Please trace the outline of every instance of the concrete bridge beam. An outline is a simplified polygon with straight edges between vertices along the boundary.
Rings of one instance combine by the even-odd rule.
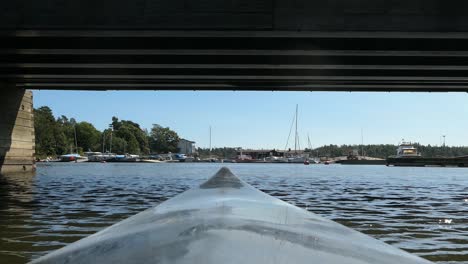
[[[0,98],[0,173],[26,172],[35,171],[35,165],[34,158],[35,152],[35,141],[33,111],[33,97],[32,92],[14,87],[6,87],[0,84],[0,88],[2,91]]]

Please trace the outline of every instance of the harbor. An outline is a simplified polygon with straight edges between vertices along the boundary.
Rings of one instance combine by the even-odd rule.
[[[445,145],[445,134],[443,144],[436,146],[407,142],[403,139],[396,145],[386,144],[365,145],[363,131],[361,127],[361,145],[325,145],[317,147],[312,147],[312,141],[320,140],[320,135],[311,138],[307,131],[306,137],[301,137],[301,122],[299,122],[299,105],[296,104],[284,147],[280,148],[212,147],[212,125],[208,131],[209,146],[204,148],[197,147],[195,141],[180,136],[176,131],[158,124],[154,124],[150,131],[141,127],[138,123],[128,120],[121,120],[114,116],[107,129],[99,131],[92,124],[85,122],[76,123],[73,118],[69,119],[64,116],[54,120],[51,109],[47,107],[42,107],[37,110],[38,120],[43,119],[53,120],[48,126],[41,122],[37,122],[38,128],[59,130],[66,138],[57,138],[55,145],[51,144],[50,139],[45,136],[36,136],[36,162],[70,162],[79,163],[86,162],[109,163],[180,163],[184,162],[221,163],[243,163],[254,164],[258,163],[277,164],[287,163],[303,165],[323,164],[360,165],[411,166],[468,167],[468,147],[449,147]]]
[[[407,142],[402,142],[396,150],[396,154],[385,158],[378,158],[361,155],[356,150],[345,156],[340,156],[334,157],[314,155],[313,151],[295,150],[285,150],[245,149],[237,148],[234,155],[227,157],[219,157],[216,155],[210,155],[207,157],[200,157],[194,148],[190,150],[190,154],[178,153],[153,154],[147,155],[123,154],[92,152],[85,152],[84,155],[74,154],[69,154],[63,155],[55,159],[50,158],[42,160],[38,160],[38,162],[73,162],[77,163],[86,162],[112,163],[116,162],[137,163],[174,163],[183,162],[188,163],[192,162],[196,163],[200,162],[205,163],[240,163],[253,164],[257,163],[276,164],[286,163],[307,165],[314,164],[324,164],[326,165],[334,163],[344,165],[374,165],[397,166],[420,167],[468,167],[468,156],[448,157],[423,157],[414,146]],[[192,140],[190,144],[196,144]]]

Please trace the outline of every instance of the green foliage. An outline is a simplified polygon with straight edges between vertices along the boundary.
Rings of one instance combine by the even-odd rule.
[[[55,137],[57,144],[57,146],[55,154],[60,155],[70,153],[71,150],[74,149],[74,128],[76,121],[72,118],[69,120],[66,116],[62,116],[57,119],[55,126]],[[36,140],[37,142],[37,137]]]
[[[52,156],[65,154],[78,151],[81,155],[83,151],[110,151],[111,136],[112,134],[112,152],[119,154],[131,153],[132,154],[149,154],[149,139],[147,133],[140,128],[139,124],[125,120],[119,121],[117,117],[112,117],[112,124],[115,130],[107,129],[102,133],[95,128],[91,123],[85,122],[77,122],[72,118],[69,119],[65,116],[61,116],[55,120],[52,112],[49,107],[42,107],[35,110],[36,152],[38,157]],[[75,128],[76,132],[78,150],[76,150],[75,143]],[[103,148],[103,139],[105,145]]]
[[[145,154],[149,154],[149,144],[148,137],[145,132],[140,128],[139,124],[129,121],[125,120],[119,121],[117,117],[112,117],[112,123],[114,130],[113,134],[117,138],[123,139],[124,141],[121,145],[114,147],[114,142],[112,151],[118,153]]]
[[[117,136],[113,136],[112,141],[112,152],[114,153],[121,154],[130,153],[134,154],[132,152],[128,152],[126,147],[127,143],[124,139]],[[110,140],[109,143],[110,145]]]
[[[52,111],[49,107],[44,106],[34,110],[35,118],[34,118],[36,149],[36,156],[40,158],[48,156],[55,156],[75,152],[81,153],[85,150],[98,150],[100,147],[100,142],[101,134],[92,124],[85,122],[77,123],[74,118],[69,119],[65,116],[61,116],[55,120]],[[76,130],[78,149],[75,145],[75,128]]]
[[[56,133],[54,115],[53,117],[52,110],[48,107],[44,106],[34,110],[34,116],[35,114],[34,123],[36,136],[36,155],[41,157],[55,154],[57,149],[57,142],[55,136]]]
[[[463,156],[468,155],[468,147],[460,146],[454,146],[450,147],[446,146],[434,146],[428,145],[426,146],[418,144],[414,144],[422,154],[423,157],[452,157]]]
[[[95,128],[91,123],[85,122],[76,122],[76,120],[62,115],[55,120],[51,109],[45,106],[34,110],[35,114],[36,148],[36,155],[41,158],[48,156],[52,156],[61,155],[73,152],[94,151],[111,151],[118,154],[123,154],[127,153],[145,155],[150,153],[150,139],[152,143],[152,151],[157,153],[170,152],[178,152],[177,146],[179,139],[177,133],[167,128],[159,126],[154,127],[150,136],[139,124],[126,120],[120,120],[116,117],[112,117],[112,123],[113,129],[106,129],[102,133]],[[76,133],[78,149],[75,146],[75,129]],[[112,136],[112,149],[110,148],[111,140]]]
[[[303,151],[310,153],[313,157],[318,156],[325,157],[323,156],[334,158],[332,157],[346,156],[356,150],[360,156],[363,148],[365,156],[367,156],[386,159],[385,158],[396,154],[397,145],[388,144],[362,145],[332,145],[327,145],[314,149],[306,149]],[[419,152],[421,152],[423,157],[452,157],[468,155],[468,147],[452,147],[434,146],[428,145],[426,146],[415,143],[414,146],[417,147]],[[212,157],[225,158],[235,158],[236,154],[236,148],[226,148],[213,148],[211,151],[207,148],[198,148],[198,153],[201,158],[207,158],[211,155]]]
[[[332,157],[345,156],[354,150],[358,151],[359,155],[361,155],[363,150],[366,156],[381,158],[386,158],[390,156],[396,155],[396,150],[398,147],[397,145],[387,144],[379,144],[377,145],[340,145],[342,146],[334,145],[328,145],[317,148],[311,151],[313,155],[325,156]],[[468,147],[448,147],[440,146],[422,145],[415,143],[414,145],[422,155],[424,157],[454,157],[459,156],[468,155]]]
[[[100,132],[91,124],[87,122],[81,122],[76,124],[76,128],[77,142],[79,147],[86,151],[98,150],[100,146],[101,132]]]
[[[179,151],[177,146],[180,139],[176,132],[167,127],[165,128],[159,125],[154,125],[150,133],[150,137],[149,139],[151,151],[153,153],[166,153],[170,152],[175,153]]]
[[[197,151],[201,159],[202,158],[206,158],[213,157],[228,159],[235,158],[237,152],[237,148],[225,147],[221,148],[212,148],[211,153],[209,148],[198,148]]]
[[[100,132],[94,128],[92,124],[85,122],[77,123],[73,118],[69,119],[65,116],[61,116],[55,120],[52,111],[49,107],[44,106],[34,110],[35,118],[34,123],[36,134],[36,155],[39,157],[54,156],[74,152],[82,152],[82,150],[94,149],[99,147]],[[78,149],[76,149],[75,142],[75,127],[77,132]]]

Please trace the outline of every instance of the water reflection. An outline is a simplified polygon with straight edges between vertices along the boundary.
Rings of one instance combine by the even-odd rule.
[[[12,175],[0,175],[0,259],[4,263],[22,263],[30,257],[34,242],[30,241],[33,236],[35,229],[29,222],[34,212],[35,203],[34,198],[34,173],[20,173]]]
[[[334,220],[426,258],[443,263],[461,263],[468,260],[468,170],[460,168],[389,168],[382,166],[324,166],[229,164],[234,173],[256,187],[276,197]],[[0,177],[0,263],[22,263],[68,244],[163,201],[191,187],[199,184],[217,171],[221,164],[40,164],[36,175],[13,175]]]

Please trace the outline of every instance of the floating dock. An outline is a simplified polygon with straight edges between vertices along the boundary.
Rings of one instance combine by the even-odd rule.
[[[411,158],[407,157],[399,158],[393,158],[391,157],[386,160],[388,166],[405,166],[424,167],[429,166],[448,167],[446,166],[455,167],[468,167],[468,155],[463,157],[456,157],[450,158],[446,157],[432,158],[417,157]]]
[[[334,163],[336,163],[344,165],[387,165],[387,161],[383,159],[374,159],[370,160],[339,160]]]

